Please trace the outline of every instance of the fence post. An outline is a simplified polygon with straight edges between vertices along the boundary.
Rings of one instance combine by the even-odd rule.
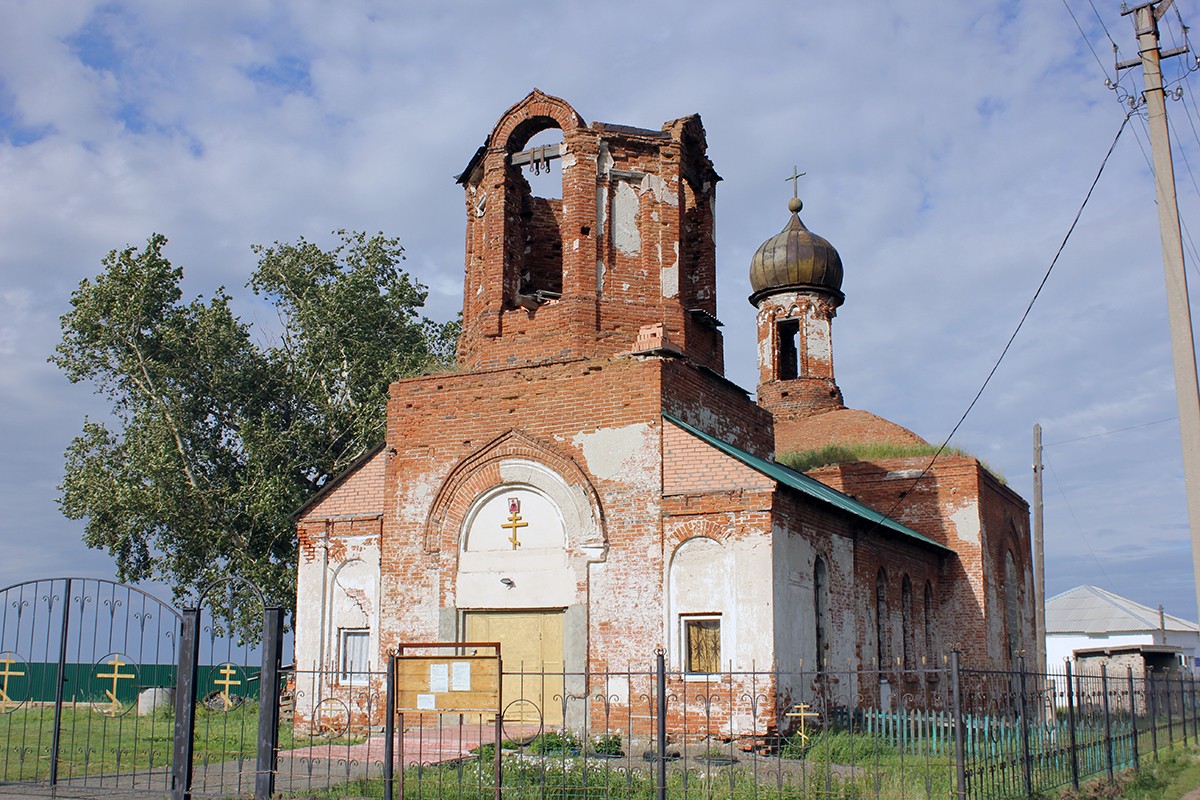
[[[54,788],[57,784],[58,759],[61,741],[61,726],[64,686],[66,679],[65,673],[69,627],[70,606],[72,579],[68,577],[65,582],[62,610],[62,618],[54,704],[53,725],[49,771],[49,785]]]
[[[1147,669],[1144,676],[1143,681],[1144,691],[1147,696],[1147,705],[1148,707],[1152,749],[1155,761],[1158,761],[1157,722],[1156,718],[1157,704],[1153,682],[1153,669]]]
[[[200,608],[185,608],[182,613],[179,658],[176,680],[175,715],[173,735],[172,786],[172,800],[190,800],[193,765],[193,748],[199,648]]]
[[[1188,725],[1187,702],[1183,672],[1180,672],[1180,678],[1179,682],[1180,688],[1180,699],[1182,723],[1181,725],[1183,742],[1185,748],[1188,744]]]
[[[1071,662],[1067,659],[1065,666],[1067,687],[1066,688],[1068,708],[1068,721],[1069,743],[1071,775],[1073,789],[1079,791],[1079,772],[1077,738],[1075,693]]]
[[[954,649],[950,655],[951,681],[951,697],[955,743],[956,779],[956,797],[960,800],[966,800],[967,794],[965,735],[962,708],[960,668],[960,652]]]
[[[263,632],[260,679],[260,699],[255,782],[255,800],[270,800],[273,794],[278,763],[280,688],[280,670],[282,663],[282,643],[283,609],[275,606],[264,608]]]
[[[392,652],[388,657],[387,668],[385,679],[385,700],[383,786],[383,800],[394,800],[394,762],[396,699],[395,675],[397,664],[397,656]],[[498,755],[500,742],[496,742],[495,748]]]
[[[1101,663],[1102,701],[1107,774],[1110,784],[1114,779],[1114,754],[1111,727],[1111,722],[1107,673],[1107,667],[1106,663]]]
[[[1188,692],[1188,697],[1193,698],[1189,700],[1192,705],[1192,733],[1197,744],[1200,744],[1200,715],[1196,714],[1196,676],[1192,673],[1188,673],[1188,686],[1192,687],[1192,691]]]
[[[656,731],[657,735],[656,754],[657,796],[658,800],[666,800],[667,795],[666,786],[666,714],[667,710],[666,685],[665,651],[660,648],[655,650],[656,660],[656,706],[657,710]]]
[[[1033,796],[1031,755],[1030,748],[1026,676],[1024,655],[1017,657],[1019,689],[1019,709],[1021,724],[1021,731],[1022,765],[1025,793],[1028,798]]]
[[[1163,682],[1166,692],[1167,727],[1168,733],[1168,748],[1173,750],[1174,744],[1174,723],[1173,714],[1172,687],[1169,673],[1164,672],[1164,678]]]
[[[1131,665],[1127,665],[1128,680],[1130,704],[1130,720],[1131,742],[1133,765],[1135,770],[1139,769],[1139,751],[1137,717],[1137,708],[1134,677]]]

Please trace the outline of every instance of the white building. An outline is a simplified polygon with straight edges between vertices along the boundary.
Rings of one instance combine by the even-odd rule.
[[[1186,664],[1196,668],[1200,647],[1200,625],[1165,613],[1091,585],[1083,585],[1060,594],[1046,601],[1045,618],[1047,665],[1052,670],[1058,669],[1065,659],[1072,658],[1074,651],[1134,645],[1162,645],[1179,647]]]

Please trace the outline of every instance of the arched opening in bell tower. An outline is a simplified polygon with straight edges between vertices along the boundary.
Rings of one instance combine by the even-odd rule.
[[[507,192],[510,226],[506,231],[506,249],[509,255],[507,267],[514,272],[516,289],[514,304],[534,308],[546,302],[559,299],[563,292],[563,169],[566,150],[563,133],[552,120],[542,119],[516,129],[508,143]]]

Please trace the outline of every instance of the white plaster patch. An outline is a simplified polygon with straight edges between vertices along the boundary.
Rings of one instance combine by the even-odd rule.
[[[678,281],[678,263],[662,268],[660,272],[661,291],[663,298],[672,298],[677,296],[679,290]]]
[[[909,480],[916,479],[922,476],[923,471],[919,469],[908,469],[904,470],[896,470],[887,472],[887,477],[890,481],[892,479]]]
[[[561,157],[561,164],[563,171],[564,171],[574,166],[577,162],[576,156],[572,153],[567,153]]]
[[[613,238],[618,251],[627,255],[635,255],[640,252],[641,238],[637,223],[640,207],[640,199],[637,193],[628,182],[619,182],[617,188],[613,205]]]
[[[628,702],[630,693],[629,688],[629,679],[627,676],[613,675],[607,679],[606,686],[606,697],[619,704]]]
[[[677,296],[679,291],[679,245],[677,241],[674,246],[674,252],[675,260],[670,266],[663,268],[660,278],[662,294],[663,298],[669,298]],[[661,245],[660,247],[660,262],[661,260]]]
[[[657,201],[669,204],[669,205],[678,206],[678,197],[671,192],[665,180],[657,175],[648,173],[643,177],[640,189],[642,193],[652,191]]]
[[[805,321],[807,330],[806,340],[806,349],[811,357],[825,363],[831,363],[832,359],[831,332],[829,320],[824,319],[817,313],[815,308],[809,308]]]
[[[655,459],[655,434],[648,423],[637,423],[619,428],[600,429],[592,433],[578,433],[572,440],[575,445],[581,448],[586,465],[591,473],[601,480],[635,479],[653,470]]]
[[[572,247],[573,251],[578,251],[579,249],[580,244],[579,239],[575,239],[574,238]]]
[[[600,144],[597,160],[597,175],[604,175],[608,174],[614,164],[614,160],[611,155],[608,148],[607,143],[602,141]]]
[[[597,231],[603,232],[606,220],[608,197],[608,186],[599,186],[597,189]]]
[[[602,293],[605,287],[606,267],[605,263],[601,260],[597,260],[597,292]]]
[[[979,511],[977,502],[969,502],[949,515],[949,520],[954,528],[955,534],[959,540],[979,545],[980,541],[981,529]]]

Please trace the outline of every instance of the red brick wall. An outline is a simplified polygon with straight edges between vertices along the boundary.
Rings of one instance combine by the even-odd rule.
[[[724,368],[720,330],[708,318],[690,311],[715,312],[715,248],[712,232],[712,198],[717,178],[707,157],[704,132],[697,116],[671,122],[660,132],[597,123],[589,127],[564,101],[536,92],[511,108],[496,125],[477,171],[465,179],[467,219],[463,330],[459,343],[459,361],[473,369],[535,363],[547,360],[613,355],[630,350],[641,326],[660,322],[666,325],[669,337],[694,360],[719,372]],[[568,154],[556,165],[562,176],[562,201],[546,203],[530,197],[528,183],[508,161],[536,132],[558,127]],[[639,197],[637,224],[641,242],[636,254],[617,247],[612,234],[612,197],[623,180]],[[561,298],[530,307],[517,302],[524,273],[553,290],[547,275],[561,273]]]
[[[1028,506],[1019,496],[996,481],[974,458],[943,455],[918,483],[914,480],[929,463],[928,457],[845,463],[813,470],[810,475],[956,551],[958,556],[947,561],[939,595],[939,606],[946,610],[941,619],[942,646],[962,649],[966,663],[981,664],[1007,663],[999,644],[1003,639],[1003,597],[996,584],[1002,579],[1004,562],[999,538],[1008,535],[1010,520],[1018,532],[1015,554],[1021,576],[1030,575],[1028,540]],[[1034,634],[1031,624],[1025,627],[1030,649]]]

